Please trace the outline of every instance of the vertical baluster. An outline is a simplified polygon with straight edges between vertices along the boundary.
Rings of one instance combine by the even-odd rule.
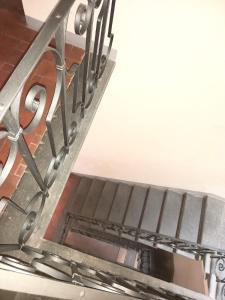
[[[61,111],[62,118],[63,128],[64,146],[68,147],[68,140],[67,121],[66,102],[66,92],[65,71],[65,53],[66,33],[68,14],[67,16],[61,23],[58,30],[57,31],[55,36],[56,42],[56,48],[58,52],[59,52],[63,62],[63,66],[57,66],[57,68],[62,68],[62,83],[60,95]]]
[[[104,72],[106,65],[110,55],[113,42],[114,38],[114,34],[112,33],[112,29],[114,16],[116,1],[117,0],[112,0],[110,14],[107,37],[110,39],[108,49],[106,55],[102,55],[104,44],[105,33],[103,32],[104,28],[104,25],[103,20],[106,24],[107,20],[109,7],[107,9],[106,4],[107,3],[104,3],[101,11],[98,18],[97,23],[95,41],[93,58],[92,63],[92,72],[95,73],[95,77],[96,82],[97,82]],[[100,47],[99,45],[100,32],[101,32],[101,36]],[[102,18],[106,17],[106,20]],[[97,59],[98,59],[98,63],[97,64]],[[110,2],[109,0],[108,5]]]
[[[96,81],[99,77],[99,75],[100,69],[102,56],[104,44],[106,28],[107,23],[108,15],[110,0],[104,0],[103,5],[98,19],[98,23],[100,20],[100,23],[102,18],[102,23],[101,32],[99,48],[98,54],[98,58],[96,72]]]
[[[116,1],[117,0],[112,0],[111,8],[110,17],[108,32],[108,36],[109,38],[112,34],[112,28],[114,16]]]
[[[72,109],[72,113],[75,113],[77,109],[78,103],[78,91],[79,79],[80,71],[80,67],[81,66],[77,65],[75,67],[73,83],[73,98]]]
[[[51,149],[53,157],[56,157],[57,156],[55,143],[54,138],[54,136],[52,128],[51,122],[47,120],[46,122],[46,126],[48,131],[48,135]]]
[[[52,122],[55,112],[57,108],[57,104],[59,100],[61,93],[63,83],[64,63],[60,53],[54,48],[50,47],[49,46],[47,50],[51,51],[54,57],[55,62],[56,66],[56,82],[55,89],[53,97],[51,101],[51,105],[48,112],[46,119],[46,124],[48,131],[48,135],[52,153],[53,157],[57,157],[56,145],[55,144],[54,133],[52,127]]]
[[[87,9],[87,19],[90,12],[90,20],[87,20],[88,24],[86,36],[85,52],[84,67],[83,74],[82,93],[81,115],[82,119],[84,116],[84,112],[86,104],[87,91],[89,90],[89,85],[91,84],[90,79],[90,72],[89,68],[90,60],[90,55],[92,36],[93,25],[94,13],[94,3],[93,1],[89,1]]]

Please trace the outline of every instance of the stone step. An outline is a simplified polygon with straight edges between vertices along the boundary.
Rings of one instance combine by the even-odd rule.
[[[142,230],[146,230],[152,232],[156,232],[160,216],[161,209],[165,195],[165,190],[156,188],[155,187],[151,187],[149,192],[145,209],[143,216],[141,227]]]
[[[144,187],[135,185],[137,186],[133,186],[132,192],[128,206],[124,221],[124,226],[134,227],[138,228],[144,205],[148,189]],[[134,239],[136,238],[129,235],[123,234],[121,236],[130,239]]]
[[[127,184],[121,183],[120,183],[117,190],[112,207],[109,217],[109,221],[115,223],[119,223],[120,225],[123,221],[125,213],[127,208],[128,202],[130,198],[132,191],[132,186]]]
[[[84,202],[87,196],[93,180],[89,178],[85,177],[82,177],[80,181],[76,192],[74,196],[73,201],[74,204],[71,210],[72,213],[79,214],[81,213]]]
[[[114,182],[109,181],[108,180],[104,186],[101,196],[99,200],[95,214],[95,217],[96,219],[105,220],[108,218],[112,205],[118,186],[118,184]]]
[[[184,198],[184,202],[183,213],[182,213],[180,225],[179,232],[177,232],[177,238],[192,242],[197,243],[199,229],[201,216],[201,212],[203,203],[203,199],[202,197],[198,197],[190,194],[186,194]]]
[[[211,197],[207,197],[205,202],[205,206],[203,207],[202,218],[202,226],[201,226],[198,238],[198,243],[204,245],[208,247],[217,248],[223,248],[222,241],[221,239],[224,234],[224,230],[225,210],[225,206],[224,202],[221,201]]]
[[[90,225],[91,229],[104,230],[108,233],[118,236],[118,243],[120,238],[125,238],[134,241],[138,239],[138,241],[147,245],[152,245],[153,240],[141,239],[138,235],[138,230],[164,235],[169,237],[187,241],[191,243],[197,243],[207,247],[221,249],[225,249],[225,240],[223,233],[225,229],[225,203],[211,196],[199,193],[181,191],[154,186],[130,183],[119,181],[108,180],[96,177],[95,178],[80,176],[80,180],[73,197],[73,205],[71,211],[76,214],[87,217],[105,221],[129,228],[134,228],[132,235],[111,229],[104,229],[100,224]],[[88,226],[84,221],[78,223]]]
[[[175,237],[176,235],[177,227],[180,214],[181,207],[183,195],[179,193],[169,190],[166,192],[166,196],[163,203],[161,213],[157,230],[160,234],[167,235],[171,237]]]
[[[88,194],[86,198],[82,207],[81,214],[82,216],[89,217],[94,217],[96,209],[104,187],[106,181],[95,179],[92,181],[92,183],[88,192]]]

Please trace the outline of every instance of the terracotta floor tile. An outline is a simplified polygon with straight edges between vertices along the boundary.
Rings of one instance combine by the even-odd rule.
[[[30,42],[33,40],[37,33],[37,32],[34,31],[30,29],[23,24],[15,23],[11,20],[6,19],[8,20],[3,20],[3,22],[1,22],[0,31],[1,34],[12,37],[16,38],[16,39],[25,41]]]
[[[17,166],[17,168],[14,174],[14,175],[20,177],[21,178],[25,171],[27,167],[25,164],[21,163]]]
[[[26,41],[20,40],[18,42],[18,48],[17,49],[23,52],[26,52],[28,49],[30,45],[30,43]]]
[[[38,64],[35,69],[34,72],[39,76],[43,76],[47,78],[53,78],[53,80],[56,76],[56,67],[52,58],[51,62],[50,60],[42,59]]]
[[[15,23],[24,24],[26,24],[26,20],[24,16],[14,11],[10,11],[7,9],[1,8],[1,13],[0,11],[1,18],[1,22],[4,22],[4,20],[8,20],[9,19]]]
[[[6,72],[12,73],[13,69],[14,71],[15,65],[7,63],[3,63],[1,70],[1,71]]]
[[[77,64],[81,63],[81,62],[84,57],[84,53],[83,49],[75,47],[73,47],[70,55],[69,58],[75,62],[79,63]]]
[[[0,86],[2,87],[10,76],[11,73],[10,72],[2,71],[1,69],[0,76]]]

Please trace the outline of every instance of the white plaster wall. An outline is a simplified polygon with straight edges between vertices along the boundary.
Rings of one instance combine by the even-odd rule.
[[[117,65],[91,128],[78,159],[74,167],[75,172],[176,187],[215,193],[225,197],[225,1],[219,0],[118,0],[114,25],[115,39],[114,47],[118,49]],[[26,12],[35,18],[44,18],[48,12],[48,7],[52,6],[56,1],[47,1],[23,0]],[[69,19],[69,28],[72,28],[72,19]]]

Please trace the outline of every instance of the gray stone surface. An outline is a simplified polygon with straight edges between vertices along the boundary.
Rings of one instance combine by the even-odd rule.
[[[141,215],[147,192],[147,188],[146,188],[139,186],[134,186],[129,204],[125,219],[124,224],[125,225],[129,226],[138,227]]]
[[[132,186],[126,184],[120,183],[117,191],[115,197],[111,211],[109,216],[109,220],[110,222],[121,223],[123,222],[123,220],[126,210],[128,203],[132,190]]]
[[[170,190],[167,192],[164,205],[159,226],[159,233],[173,237],[175,237],[179,218],[181,205],[182,199],[182,194],[177,193]]]
[[[94,179],[89,189],[88,194],[86,198],[82,207],[81,214],[82,215],[86,217],[94,217],[96,209],[104,187],[105,183],[105,181],[96,179]]]
[[[76,192],[74,196],[74,205],[71,212],[79,214],[82,212],[82,209],[85,203],[85,201],[88,196],[89,191],[91,187],[93,180],[90,179],[90,178],[82,177]]]
[[[159,219],[164,196],[165,190],[159,189],[152,187],[154,188],[150,188],[150,191],[148,197],[142,222],[141,227],[141,229],[150,231],[151,232],[156,232]]]
[[[115,196],[116,190],[118,186],[118,184],[110,181],[107,181],[105,185],[99,201],[97,207],[95,214],[95,218],[103,220],[106,220],[109,214],[112,204],[113,200]]]
[[[193,196],[194,195],[188,194],[187,194],[185,198],[184,208],[178,236],[178,238],[197,243],[199,229],[201,212],[202,204],[202,198]]]
[[[206,206],[204,215],[202,232],[200,238],[199,242],[204,245],[214,248],[221,248],[221,243],[220,239],[221,235],[221,231],[224,229],[225,211],[225,204],[222,202],[214,198],[210,197],[208,197],[206,201]]]
[[[41,296],[37,295],[25,294],[26,293],[13,292],[4,290],[0,290],[0,299],[3,300],[56,300],[61,298],[49,297]]]

